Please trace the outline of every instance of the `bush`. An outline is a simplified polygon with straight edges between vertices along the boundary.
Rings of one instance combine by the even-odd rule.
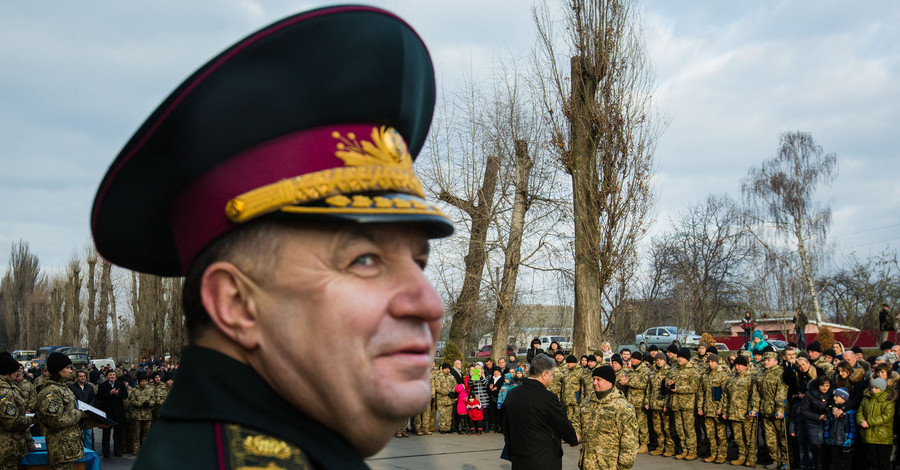
[[[447,341],[445,345],[444,352],[443,361],[452,365],[454,361],[458,359],[463,360],[464,359],[461,352],[458,347],[455,343],[451,341]]]
[[[716,346],[716,341],[714,337],[709,333],[705,332],[701,334],[701,341],[706,342],[708,346],[708,348],[712,348]]]
[[[824,325],[819,328],[819,332],[816,336],[815,340],[818,341],[823,351],[831,349],[835,341],[835,338],[833,333],[829,327]]]

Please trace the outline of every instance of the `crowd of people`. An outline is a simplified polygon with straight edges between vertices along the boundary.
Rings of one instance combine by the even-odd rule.
[[[84,458],[83,448],[96,450],[93,428],[102,427],[102,453],[104,457],[119,456],[129,453],[136,455],[173,383],[178,368],[155,358],[142,360],[139,365],[95,368],[92,364],[84,369],[75,370],[69,357],[59,353],[52,353],[41,368],[26,369],[6,351],[0,354],[0,431],[0,469],[16,468],[20,459],[35,448],[34,438],[44,436],[48,453],[48,463],[52,468],[69,465],[73,462]],[[103,411],[108,419],[116,423],[112,425],[78,408],[75,400]]]
[[[662,351],[652,346],[645,352],[623,349],[604,360],[601,352],[576,358],[552,346],[550,351],[528,351],[531,359],[542,353],[555,358],[557,368],[547,389],[556,394],[570,421],[577,424],[586,404],[596,405],[598,394],[593,387],[595,372],[607,365],[614,373],[615,387],[633,411],[637,424],[635,452],[690,461],[700,459],[705,462],[753,467],[760,463],[771,469],[891,469],[897,462],[894,441],[900,421],[895,413],[900,393],[900,346],[885,341],[878,352],[866,358],[859,346],[846,350],[839,341],[825,347],[816,341],[802,349],[792,342],[779,351],[767,343],[759,329],[751,332],[747,350],[722,352],[702,341],[694,351],[672,345]],[[503,432],[503,405],[506,394],[529,376],[530,360],[520,361],[514,355],[493,362],[491,358],[465,366],[460,359],[437,366],[432,374],[433,406],[397,432],[397,437],[407,436],[409,428],[419,435],[431,434],[434,429],[442,433],[480,434],[484,432]]]

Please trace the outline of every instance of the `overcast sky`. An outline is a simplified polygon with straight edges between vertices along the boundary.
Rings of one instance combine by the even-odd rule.
[[[819,195],[832,204],[834,221],[831,234],[839,255],[877,253],[900,242],[900,81],[900,2],[776,1],[742,2],[650,0],[643,4],[646,43],[658,75],[658,104],[671,122],[658,144],[656,165],[657,219],[654,234],[664,229],[668,219],[713,191],[739,197],[740,181],[749,168],[774,155],[782,131],[809,131],[822,147],[837,154],[841,171],[833,186]],[[215,54],[251,32],[286,15],[327,3],[241,0],[117,2],[113,1],[0,2],[0,202],[0,267],[4,272],[12,242],[25,239],[46,270],[60,267],[90,242],[89,215],[96,187],[115,155],[152,110],[186,77]],[[417,29],[432,52],[441,87],[453,87],[465,69],[486,76],[495,55],[526,56],[535,39],[529,0],[397,1],[371,2],[397,13]]]

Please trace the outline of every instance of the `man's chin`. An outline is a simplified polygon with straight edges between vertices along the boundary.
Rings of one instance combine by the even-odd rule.
[[[381,408],[383,416],[390,419],[405,419],[419,414],[425,410],[431,402],[430,386],[422,387],[421,383],[411,382],[400,386],[389,386],[382,389],[384,394],[380,397],[383,405]]]

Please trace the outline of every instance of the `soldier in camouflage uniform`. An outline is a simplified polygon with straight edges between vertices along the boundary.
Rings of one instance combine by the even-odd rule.
[[[650,370],[643,362],[643,356],[640,351],[635,351],[630,358],[632,367],[629,372],[620,382],[626,389],[626,399],[633,407],[636,417],[639,433],[639,441],[640,445],[637,452],[639,454],[647,453],[649,442],[649,430],[647,418],[647,412],[644,406],[646,399],[647,386],[650,375]]]
[[[22,370],[19,370],[16,377],[15,384],[19,393],[25,401],[27,412],[33,412],[34,394],[34,390],[35,388],[33,384],[24,378],[24,374]]]
[[[656,455],[673,456],[675,446],[668,416],[664,411],[668,395],[668,390],[665,385],[665,378],[669,371],[666,354],[658,352],[655,359],[656,370],[649,375],[645,397],[644,408],[650,412],[656,438],[656,449],[649,454]]]
[[[710,442],[710,456],[703,460],[709,463],[714,461],[719,464],[726,462],[728,444],[726,437],[726,427],[725,422],[721,416],[723,411],[723,393],[725,384],[729,378],[728,370],[720,362],[719,355],[709,354],[707,358],[707,370],[701,378],[701,384],[697,396],[697,405],[698,413],[703,419],[707,436]]]
[[[697,456],[697,436],[695,432],[694,425],[696,394],[699,383],[699,375],[695,366],[690,363],[691,351],[686,348],[680,348],[677,357],[678,366],[669,372],[667,379],[667,384],[671,392],[667,406],[672,412],[675,422],[675,429],[681,442],[682,452],[674,457],[680,460],[695,460]]]
[[[755,392],[753,377],[748,370],[748,361],[745,355],[741,355],[735,359],[734,374],[725,384],[722,408],[722,417],[731,422],[733,436],[738,452],[738,458],[730,462],[733,465],[745,465],[753,468],[756,458],[756,416],[758,409],[758,396]]]
[[[54,352],[48,358],[46,364],[49,375],[39,392],[36,404],[36,419],[42,423],[47,431],[46,436],[46,443],[48,451],[47,459],[50,470],[71,469],[75,461],[84,458],[82,429],[90,429],[94,423],[84,412],[77,409],[75,396],[66,384],[66,379],[74,374],[71,359],[60,353]]]
[[[141,445],[146,437],[152,423],[152,411],[154,406],[156,406],[156,395],[147,378],[143,373],[138,373],[138,386],[130,390],[125,402],[126,406],[130,406],[132,411],[132,438],[131,448],[133,453],[137,454]]]
[[[808,345],[807,350],[811,364],[821,373],[829,378],[833,377],[833,369],[834,367],[832,363],[828,361],[822,353],[821,345],[817,340]]]
[[[575,430],[579,433],[582,445],[579,464],[579,468],[585,470],[627,469],[633,467],[638,445],[638,430],[633,408],[614,386],[616,380],[614,370],[609,366],[601,366],[592,371],[592,387],[594,392],[589,399],[583,400],[573,424]]]
[[[562,403],[566,411],[567,418],[572,422],[578,409],[580,393],[582,368],[579,366],[577,358],[570,354],[566,359],[566,364],[567,368],[564,379],[563,388],[563,396]]]
[[[438,430],[443,434],[449,432],[451,427],[453,414],[452,409],[456,405],[457,399],[450,396],[453,393],[456,386],[456,380],[450,373],[450,365],[444,362],[441,366],[440,372],[436,377],[434,383],[436,410],[439,416]]]
[[[565,376],[568,370],[565,361],[565,355],[559,350],[555,353],[554,358],[557,366],[550,384],[547,389],[556,395],[561,404],[563,402],[563,387]]]
[[[624,396],[626,392],[627,388],[622,382],[623,378],[629,370],[625,367],[623,359],[617,354],[613,354],[610,359],[609,364],[613,369],[616,375],[614,385],[620,392]]]
[[[582,402],[593,393],[593,387],[592,372],[597,366],[597,359],[595,355],[589,355],[587,358],[587,368],[582,370],[581,381],[581,392],[580,394]]]
[[[787,395],[787,386],[782,379],[783,369],[779,364],[777,352],[770,350],[764,353],[763,365],[766,369],[758,375],[757,386],[759,397],[759,409],[760,421],[764,430],[766,444],[770,457],[773,462],[768,468],[774,469],[783,467],[788,463],[787,454],[787,446],[785,430],[785,407]]]
[[[415,416],[413,424],[417,435],[431,435],[434,428],[435,388],[435,378],[440,374],[440,370],[438,366],[434,365],[430,374],[430,385],[431,399],[428,407],[421,413]]]
[[[16,470],[18,466],[18,461],[27,454],[31,442],[31,438],[27,431],[29,427],[33,422],[33,417],[26,416],[26,401],[15,384],[16,379],[19,374],[19,364],[8,351],[3,351],[0,355],[0,470]]]
[[[706,373],[708,369],[706,363],[706,359],[708,355],[708,345],[705,341],[701,341],[698,345],[697,350],[697,355],[691,358],[690,362],[698,371],[702,375]]]

